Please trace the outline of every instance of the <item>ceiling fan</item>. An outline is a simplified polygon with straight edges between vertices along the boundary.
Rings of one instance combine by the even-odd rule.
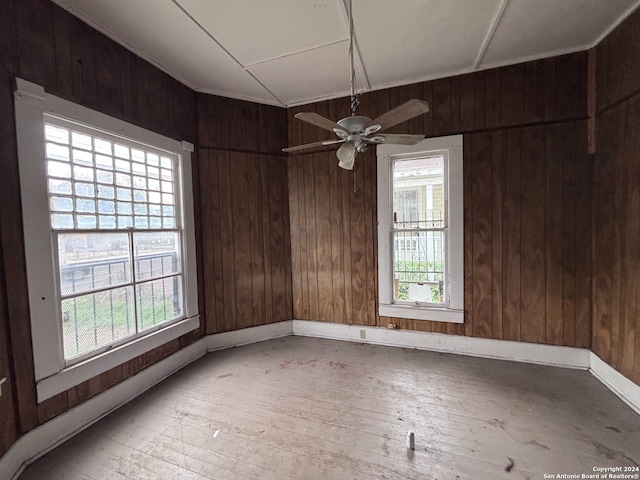
[[[372,120],[370,117],[355,115],[359,102],[359,96],[356,92],[353,53],[354,36],[353,31],[352,0],[348,0],[348,12],[350,28],[350,43],[349,47],[350,65],[351,92],[350,99],[351,115],[335,122],[323,116],[313,112],[301,112],[295,115],[297,119],[335,133],[339,138],[290,147],[282,148],[283,152],[292,152],[315,147],[337,144],[342,144],[336,153],[339,162],[338,166],[347,170],[353,170],[356,154],[360,152],[364,152],[369,144],[396,144],[413,145],[424,139],[424,135],[398,134],[388,134],[380,133],[384,130],[429,111],[429,107],[426,101],[419,99],[412,99]]]

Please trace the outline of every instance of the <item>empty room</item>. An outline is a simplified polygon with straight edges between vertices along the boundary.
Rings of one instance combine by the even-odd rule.
[[[0,0],[0,480],[205,479],[639,479],[640,467],[640,0]]]

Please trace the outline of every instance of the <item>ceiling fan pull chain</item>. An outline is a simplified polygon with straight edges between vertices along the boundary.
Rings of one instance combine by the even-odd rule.
[[[355,170],[352,170],[353,182],[353,192],[356,193],[357,193],[356,179]]]
[[[354,116],[360,103],[360,95],[358,94],[354,94],[356,95],[351,95],[350,101],[350,105],[351,115]]]

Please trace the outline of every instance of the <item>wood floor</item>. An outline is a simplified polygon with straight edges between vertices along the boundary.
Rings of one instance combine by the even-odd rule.
[[[209,354],[31,465],[20,479],[272,479],[543,479],[545,474],[592,474],[595,467],[640,465],[640,417],[587,372],[313,338],[288,337]],[[407,431],[415,431],[415,452],[406,450]]]

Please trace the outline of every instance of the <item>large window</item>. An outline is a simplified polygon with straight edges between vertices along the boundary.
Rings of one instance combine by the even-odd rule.
[[[42,400],[163,343],[198,327],[190,161],[191,144],[166,138],[47,94],[39,86],[17,79],[16,111],[27,266],[38,398]]]
[[[385,316],[443,321],[459,323],[463,321],[462,280],[462,136],[455,136],[426,140],[414,146],[390,145],[378,145],[380,314]]]

